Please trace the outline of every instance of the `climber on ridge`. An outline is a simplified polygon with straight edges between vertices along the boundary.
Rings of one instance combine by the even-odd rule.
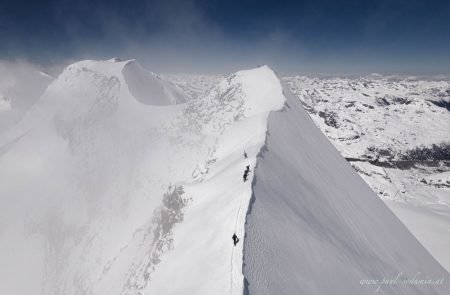
[[[250,166],[248,165],[247,164],[246,169],[244,172],[243,179],[244,182],[247,181],[247,178],[250,171]]]
[[[247,159],[248,157],[246,152],[244,150],[244,158]]]
[[[234,244],[235,247],[236,245],[239,241],[239,239],[236,234],[235,232],[232,237]]]

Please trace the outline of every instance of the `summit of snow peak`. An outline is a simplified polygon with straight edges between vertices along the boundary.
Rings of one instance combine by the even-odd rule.
[[[85,60],[69,65],[56,80],[57,84],[62,83],[73,89],[82,89],[86,87],[107,88],[111,86],[111,83],[118,83],[121,87],[117,88],[123,95],[131,97],[142,104],[159,106],[176,104],[185,102],[185,96],[180,89],[176,86],[155,74],[146,70],[134,59],[123,61],[119,59],[113,59],[105,61],[101,61]],[[101,81],[100,85],[92,85]]]

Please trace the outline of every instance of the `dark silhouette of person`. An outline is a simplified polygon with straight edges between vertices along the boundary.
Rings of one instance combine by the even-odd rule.
[[[246,152],[244,150],[244,158],[247,159],[248,157]]]
[[[250,166],[248,165],[247,164],[246,169],[244,172],[243,179],[244,182],[247,181],[248,176],[250,171]]]
[[[239,241],[239,239],[236,234],[235,232],[232,237],[234,244],[235,247],[236,245]]]

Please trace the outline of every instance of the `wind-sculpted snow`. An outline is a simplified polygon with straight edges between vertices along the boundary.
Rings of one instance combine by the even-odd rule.
[[[132,95],[141,103],[152,105],[164,105],[182,103],[186,100],[185,95],[174,85],[167,81],[162,79],[155,74],[147,71],[140,66],[137,62],[131,61],[126,64],[123,70],[123,74],[128,87]]]
[[[328,141],[303,110],[299,101],[286,88],[287,103],[283,111],[271,113],[268,120],[267,141],[257,159],[253,189],[252,203],[248,213],[245,228],[246,234],[244,242],[244,273],[246,280],[246,294],[375,294],[448,294],[448,274],[411,234],[364,182]],[[408,283],[408,279],[414,278],[424,280],[419,283]]]

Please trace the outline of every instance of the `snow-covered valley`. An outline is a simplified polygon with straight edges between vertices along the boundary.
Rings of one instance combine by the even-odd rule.
[[[11,98],[0,97],[0,145],[0,294],[84,295],[179,294],[294,294],[448,294],[448,253],[450,222],[448,176],[448,82],[412,82],[401,88],[402,83],[373,79],[367,92],[362,92],[363,83],[291,77],[281,79],[267,66],[223,76],[156,75],[144,69],[135,61],[83,61],[70,65],[42,91],[42,95],[12,120],[3,115],[12,109]],[[400,273],[406,279],[415,277],[427,281],[419,284],[363,284],[360,280],[393,279]],[[241,239],[235,246],[232,241],[233,232]],[[248,165],[248,181],[243,181],[243,174]],[[390,97],[378,95],[396,90]],[[408,165],[408,169],[398,169],[397,164]],[[339,152],[353,164],[353,170]],[[407,101],[397,99],[401,92]]]

